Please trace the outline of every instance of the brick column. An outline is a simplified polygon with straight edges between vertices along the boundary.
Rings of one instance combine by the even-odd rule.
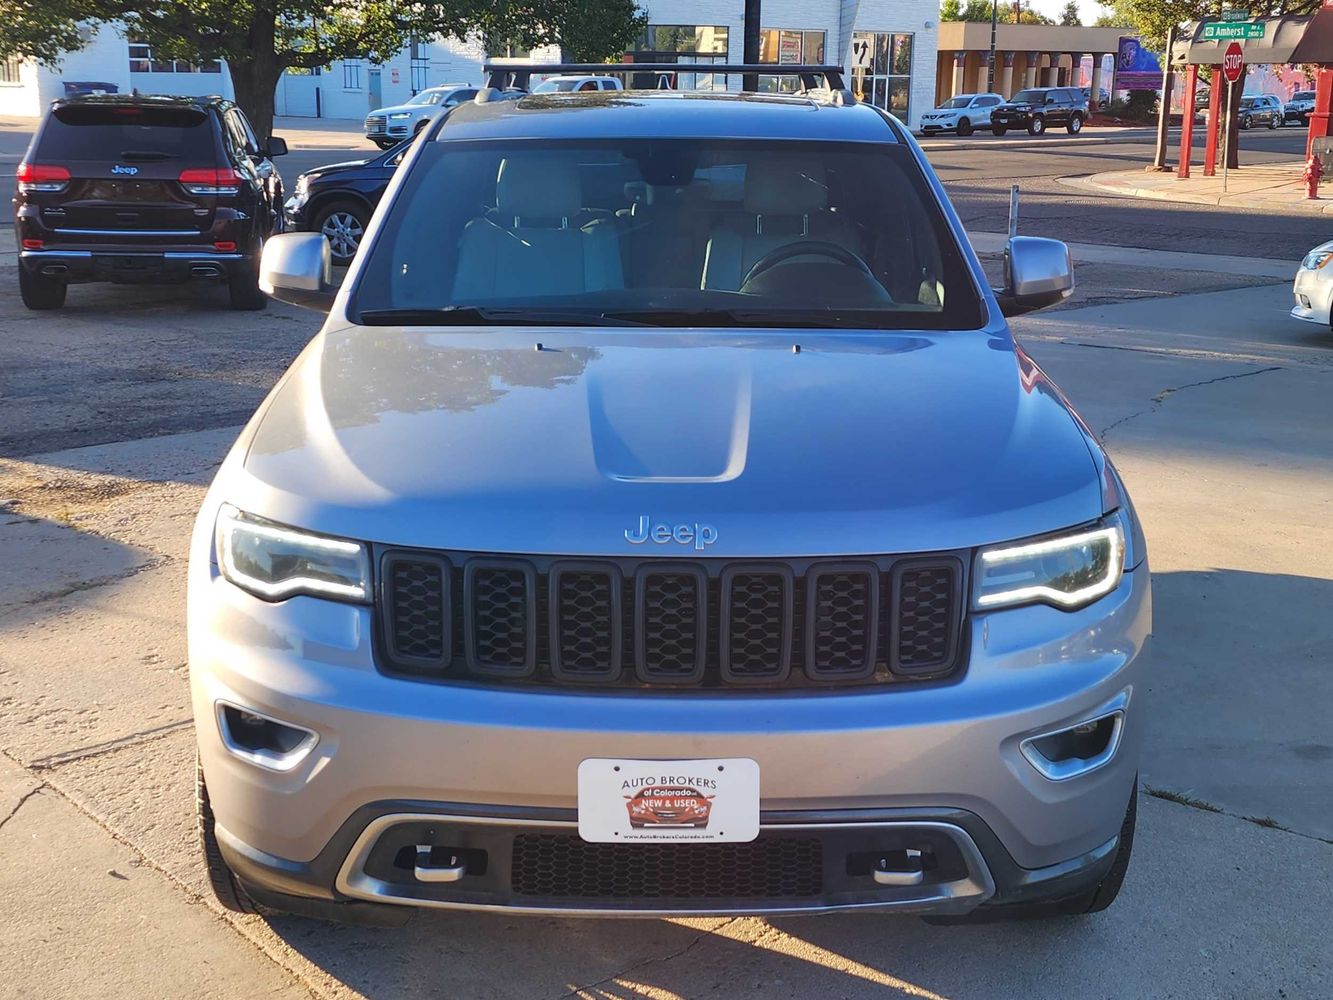
[[[951,96],[965,92],[966,88],[965,73],[965,67],[966,53],[963,51],[958,51],[954,53],[954,65],[952,91]]]
[[[1061,53],[1048,53],[1049,64],[1045,72],[1044,86],[1053,87],[1058,86],[1059,64]]]
[[[1094,60],[1090,85],[1090,96],[1089,103],[1090,111],[1096,111],[1100,103],[1100,94],[1102,81],[1104,53],[1093,53]]]
[[[1027,59],[1023,85],[1024,88],[1032,88],[1036,86],[1037,70],[1040,54],[1035,52],[1028,52],[1025,57]]]
[[[1081,87],[1081,61],[1083,57],[1083,53],[1079,52],[1070,53],[1071,65],[1066,85],[1072,87]]]
[[[1002,65],[998,79],[996,92],[1007,98],[1013,95],[1012,85],[1013,71],[1016,53],[1012,52],[1003,52],[1002,57]]]

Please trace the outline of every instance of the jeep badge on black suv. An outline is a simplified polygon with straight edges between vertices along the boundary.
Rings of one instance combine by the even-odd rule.
[[[233,309],[259,309],[266,302],[257,285],[258,258],[265,238],[282,229],[282,184],[270,158],[287,152],[284,140],[271,137],[261,146],[240,109],[219,98],[109,96],[72,98],[55,102],[42,122],[16,172],[15,225],[20,257],[19,277],[22,300],[29,309],[55,309],[64,304],[68,284],[85,282],[168,283],[201,279],[227,282]]]

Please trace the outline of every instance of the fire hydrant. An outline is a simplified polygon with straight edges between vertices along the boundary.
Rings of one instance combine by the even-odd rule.
[[[1302,177],[1306,184],[1307,199],[1313,200],[1318,199],[1318,186],[1323,171],[1321,159],[1317,154],[1311,154]]]

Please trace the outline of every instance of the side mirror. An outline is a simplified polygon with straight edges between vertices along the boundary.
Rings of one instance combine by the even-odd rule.
[[[289,152],[285,139],[275,136],[270,136],[267,140],[264,149],[264,154],[269,157],[285,155]]]
[[[1005,287],[995,293],[1002,312],[1007,317],[1020,315],[1056,304],[1070,296],[1075,286],[1070,252],[1063,242],[1046,238],[1014,236],[1008,240],[1004,261]]]
[[[328,241],[322,233],[294,232],[272,236],[264,245],[260,263],[259,284],[260,290],[279,301],[327,312],[336,292],[332,279],[332,259]]]

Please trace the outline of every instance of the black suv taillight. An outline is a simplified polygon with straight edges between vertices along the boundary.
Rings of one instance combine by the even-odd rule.
[[[24,162],[19,164],[15,174],[19,191],[28,192],[60,192],[66,187],[70,179],[69,170],[62,166]]]
[[[189,168],[181,171],[178,180],[188,193],[196,195],[232,195],[238,193],[242,177],[232,168]]]

